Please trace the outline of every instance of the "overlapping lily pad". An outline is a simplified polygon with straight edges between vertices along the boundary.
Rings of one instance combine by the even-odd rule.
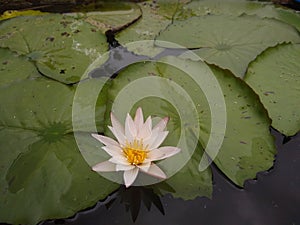
[[[243,14],[252,15],[256,15],[262,18],[275,18],[282,21],[294,26],[299,30],[300,28],[300,14],[293,10],[277,6],[269,2],[265,2],[242,0],[202,0],[198,1],[193,1],[188,4],[181,9],[176,15],[175,19],[185,19],[189,18],[193,16],[216,15],[223,15],[221,14],[239,16]]]
[[[265,110],[258,97],[244,82],[239,79],[234,77],[230,72],[222,70],[212,66],[212,71],[218,81],[224,95],[227,114],[226,129],[222,145],[214,161],[218,167],[231,181],[240,186],[243,186],[244,181],[255,177],[257,172],[266,170],[272,167],[275,153],[276,152],[273,138],[269,131],[271,122]],[[173,69],[169,66],[163,66],[163,76],[172,78],[172,80],[183,85],[185,89],[189,92],[197,106],[199,114],[199,122],[201,127],[199,139],[208,155],[213,155],[214,148],[208,151],[206,148],[207,142],[210,135],[217,137],[218,133],[221,134],[218,128],[211,130],[211,113],[209,107],[213,104],[218,104],[216,101],[212,102],[208,102],[204,94],[195,83],[180,72]],[[198,76],[203,76],[203,71],[201,68],[202,63],[185,60],[179,60],[175,58],[169,58],[167,62],[177,65],[182,64],[191,71],[201,71]],[[219,87],[214,87],[215,90]]]
[[[78,148],[72,132],[72,118],[71,111],[74,92],[72,88],[54,81],[39,78],[12,83],[10,86],[2,87],[0,91],[0,113],[1,117],[0,124],[0,152],[2,156],[0,162],[1,177],[0,221],[15,224],[35,224],[44,219],[67,217],[71,216],[76,212],[91,206],[96,203],[99,199],[103,199],[119,186],[99,176],[91,170],[81,155]],[[90,133],[82,133],[82,136],[90,137]]]
[[[173,176],[165,181],[161,183],[157,184],[156,188],[160,189],[159,190],[160,194],[172,193],[173,196],[177,198],[181,198],[185,200],[192,200],[200,196],[205,196],[211,199],[213,190],[212,181],[212,174],[210,169],[201,172],[198,170],[201,159],[204,155],[203,148],[199,145],[198,145],[193,155],[186,165],[177,173]],[[171,190],[167,188],[164,187],[171,187]]]
[[[87,68],[95,59],[103,54],[108,49],[105,35],[98,31],[91,25],[83,21],[57,14],[51,14],[42,16],[27,16],[10,19],[5,21],[0,24],[0,46],[9,48],[10,50],[15,51],[19,54],[24,55],[34,62],[41,73],[46,76],[67,84],[79,81],[82,75]]]
[[[181,3],[178,3],[178,1],[171,0],[163,1],[165,0],[154,1],[149,1],[138,3],[141,8],[142,12],[142,18],[134,24],[129,27],[116,35],[116,39],[122,44],[131,43],[129,42],[144,40],[153,40],[156,35],[168,25],[172,22],[172,17]]]
[[[200,48],[194,52],[209,63],[216,65],[224,69],[228,69],[234,73],[237,77],[243,77],[249,63],[255,59],[262,51],[269,47],[285,42],[300,42],[300,37],[296,29],[282,22],[272,19],[264,19],[254,16],[243,16],[237,17],[225,15],[208,15],[210,16],[194,17],[181,21],[176,21],[160,34],[157,38],[157,40],[171,41],[188,48]]]
[[[299,63],[300,55],[300,44],[289,44],[287,45],[281,45],[267,50],[262,54],[253,62],[250,65],[246,75],[245,80],[253,89],[259,95],[262,102],[266,108],[272,120],[272,126],[287,136],[295,135],[300,129],[300,82],[300,67]]]
[[[219,82],[225,97],[227,112],[227,126],[224,141],[218,154],[214,161],[219,168],[231,181],[240,186],[243,186],[244,181],[255,177],[257,172],[269,169],[273,163],[275,151],[274,142],[273,138],[269,132],[270,120],[263,106],[260,102],[256,94],[244,83],[229,73],[213,67],[213,72]],[[153,76],[170,79],[178,84],[188,93],[196,107],[199,116],[200,134],[199,139],[203,147],[206,146],[208,139],[211,134],[211,125],[210,108],[205,95],[196,83],[182,71],[163,63],[138,63],[127,68],[118,75],[110,89],[109,99],[111,103],[119,92],[128,85],[142,79]],[[179,191],[174,196],[189,199],[202,195],[209,196],[209,186],[203,189],[199,188],[199,183],[207,182],[211,177],[209,168],[201,172],[198,170],[200,153],[197,148],[198,153],[197,160],[193,157],[185,167],[173,177],[166,181],[173,189]],[[149,115],[170,116],[169,130],[172,131],[177,127],[180,132],[180,123],[182,122],[175,111],[173,113],[170,107],[166,107],[164,101],[160,102],[149,100],[136,103],[136,105],[142,106]],[[171,57],[165,60],[175,66],[181,64],[195,72],[203,71],[203,63],[186,60],[178,59]],[[171,89],[168,90],[159,86],[151,86],[154,96],[163,89],[165,93],[171,95],[176,93]],[[169,135],[165,143],[175,145],[178,141],[178,134],[174,132]],[[190,183],[195,180],[190,189],[185,189],[185,183],[178,180],[185,180]],[[150,83],[146,82],[144,88],[139,85],[142,90]],[[187,127],[189,127],[189,122],[185,121]],[[216,134],[221,131],[215,130]],[[190,123],[191,129],[194,128]],[[200,72],[198,75],[203,76]],[[191,134],[188,138],[192,138]]]
[[[0,48],[0,86],[5,86],[10,84],[13,82],[20,81],[24,79],[32,78],[40,76],[36,68],[33,63],[28,61],[25,57],[17,57],[19,56],[8,49],[6,49]]]
[[[96,27],[104,33],[109,30],[111,30],[115,32],[120,30],[128,26],[132,23],[139,19],[143,15],[139,6],[133,3],[118,1],[112,2],[106,2],[105,4],[100,2],[96,2],[95,4],[88,5],[83,8],[81,6],[81,10],[89,10],[86,12],[68,13],[68,15],[73,16],[79,19],[81,19],[91,24]]]

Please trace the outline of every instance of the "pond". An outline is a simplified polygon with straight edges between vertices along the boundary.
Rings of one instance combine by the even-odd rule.
[[[178,224],[298,224],[300,220],[298,213],[300,199],[298,174],[300,155],[300,97],[300,34],[300,15],[297,11],[268,2],[239,0],[159,1],[119,2],[92,1],[35,3],[25,1],[19,5],[17,0],[4,4],[0,24],[0,151],[2,156],[0,160],[1,177],[0,182],[0,222],[8,224]]]

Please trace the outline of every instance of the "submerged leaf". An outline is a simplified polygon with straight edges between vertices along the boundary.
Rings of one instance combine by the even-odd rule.
[[[272,120],[272,126],[287,136],[294,136],[300,129],[300,82],[300,66],[299,62],[300,56],[300,44],[289,44],[287,45],[280,45],[274,48],[271,48],[267,50],[262,54],[253,62],[249,66],[245,79],[247,83],[259,96],[262,102],[266,108]]]

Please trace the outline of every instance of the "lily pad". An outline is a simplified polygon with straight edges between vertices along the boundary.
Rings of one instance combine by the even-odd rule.
[[[183,3],[178,3],[178,1],[170,0],[165,1],[163,0],[159,0],[154,2],[153,1],[149,1],[138,3],[142,11],[142,18],[132,25],[126,29],[122,31],[116,35],[116,39],[122,44],[124,44],[136,41],[145,40],[153,40],[156,35],[168,25],[172,22],[172,18],[176,11],[178,6]]]
[[[20,57],[15,53],[14,53],[8,49],[6,49],[0,48],[0,87],[5,86],[17,81],[18,82],[24,79],[39,77],[40,75],[37,70],[33,63],[28,61],[29,60],[25,57]]]
[[[274,18],[282,21],[294,26],[300,31],[300,14],[293,10],[277,6],[270,2],[265,2],[242,0],[203,0],[199,1],[193,1],[183,7],[176,15],[175,19],[185,19],[189,18],[193,16],[216,15],[223,15],[221,14],[239,16],[243,14],[252,15],[256,15],[262,18]]]
[[[2,156],[0,160],[0,188],[1,194],[0,203],[0,221],[15,224],[36,224],[40,221],[52,218],[63,218],[71,216],[78,211],[94,205],[98,200],[103,199],[119,186],[101,177],[92,171],[80,153],[72,131],[72,117],[71,113],[73,96],[73,89],[57,82],[40,78],[41,79],[25,80],[0,89],[0,100],[1,104],[0,111],[1,118],[0,125],[0,152]],[[82,133],[82,136],[90,137],[90,133]]]
[[[84,12],[68,13],[66,15],[72,16],[76,18],[81,19],[91,24],[104,33],[109,30],[111,30],[114,32],[121,30],[137,20],[143,15],[139,6],[133,3],[127,2],[115,1],[117,2],[107,2],[102,6],[107,6],[103,9],[101,6],[99,10],[97,10],[97,3],[91,7],[87,6],[80,10],[90,10],[84,14]]]
[[[223,173],[235,184],[242,187],[245,180],[255,178],[257,172],[267,170],[272,167],[275,153],[276,153],[273,136],[270,133],[269,129],[271,122],[265,109],[256,94],[242,81],[234,76],[229,71],[225,71],[211,65],[212,71],[218,81],[224,95],[227,115],[226,129],[223,142],[215,158],[214,149],[207,149],[207,144],[210,134],[215,138],[223,133],[217,127],[211,130],[212,124],[210,108],[212,104],[219,104],[216,100],[213,102],[208,102],[203,92],[197,86],[193,80],[187,79],[183,72],[177,71],[168,66],[164,65],[160,70],[163,77],[169,77],[178,84],[182,84],[192,97],[197,107],[199,113],[200,133],[199,139],[207,154],[214,159],[214,162]],[[201,62],[186,60],[180,60],[173,57],[168,57],[167,62],[177,65],[182,64],[186,65],[186,72],[199,74],[200,77],[204,75],[198,71],[203,71]],[[218,86],[213,89],[217,90]]]
[[[215,15],[219,15],[223,14],[230,15],[236,15],[238,16],[244,13],[251,13],[261,10],[265,5],[269,5],[272,3],[243,0],[198,0],[196,1],[192,1],[184,6],[175,16],[176,19],[186,19],[194,16]]]
[[[46,76],[67,84],[78,82],[86,69],[95,59],[103,54],[108,48],[105,35],[98,31],[91,25],[83,21],[74,19],[74,18],[57,14],[50,14],[42,16],[27,16],[10,19],[5,21],[0,24],[0,46],[9,48],[10,50],[15,51],[19,54],[24,55],[34,62],[39,71]]]
[[[296,43],[300,42],[300,37],[297,30],[290,26],[282,22],[272,19],[262,19],[256,16],[243,16],[237,17],[225,15],[208,15],[210,16],[195,17],[182,21],[176,21],[172,24],[157,37],[157,40],[161,40],[173,42],[188,48],[200,48],[194,52],[207,62],[229,70],[238,77],[243,77],[250,62],[254,60],[259,54],[267,48],[285,42],[291,42]]]
[[[173,196],[177,198],[181,198],[185,200],[192,200],[199,196],[205,196],[211,199],[213,190],[212,179],[212,174],[210,169],[203,171],[198,170],[201,159],[204,155],[203,148],[199,145],[198,145],[193,155],[186,165],[177,173],[173,176],[162,183],[158,184],[154,187],[159,189],[160,194],[170,193],[170,190],[168,188],[166,189],[163,187],[171,187],[171,192]]]
[[[219,69],[216,66],[213,71],[219,81],[224,93],[225,97],[228,118],[227,123],[227,128],[224,141],[219,153],[215,162],[220,169],[235,183],[240,186],[242,186],[245,180],[256,177],[256,172],[267,170],[271,168],[275,159],[276,149],[274,142],[274,137],[271,135],[269,130],[271,122],[265,109],[256,95],[246,84],[238,79],[234,78],[232,74]]]
[[[295,135],[300,129],[300,88],[299,90],[300,82],[300,67],[299,63],[300,53],[300,44],[288,44],[286,45],[280,45],[274,48],[271,48],[267,50],[262,54],[253,62],[249,66],[247,73],[244,79],[247,83],[259,96],[262,102],[266,108],[272,120],[272,126],[287,136]]]
[[[167,79],[177,83],[182,88],[187,92],[192,101],[187,104],[194,103],[198,114],[198,119],[200,127],[199,140],[201,144],[211,157],[213,152],[205,148],[211,135],[215,138],[222,133],[221,124],[211,132],[211,113],[210,108],[212,103],[207,101],[206,94],[187,74],[191,72],[200,77],[205,77],[204,74],[216,77],[224,94],[227,113],[227,122],[224,140],[218,153],[214,160],[214,162],[225,175],[235,184],[242,186],[245,180],[255,178],[257,172],[269,169],[273,164],[275,152],[274,140],[269,131],[269,127],[271,122],[264,107],[260,102],[258,97],[245,83],[228,72],[212,67],[212,72],[206,69],[205,65],[201,62],[180,59],[173,57],[169,57],[164,60],[165,63],[142,62],[130,66],[124,70],[113,80],[113,84],[109,90],[109,102],[113,102],[119,112],[118,104],[124,102],[114,97],[127,93],[127,90],[132,90],[139,96],[144,96],[135,90],[130,86],[137,82],[145,81],[145,85],[137,85],[143,90],[149,87],[153,90],[153,95],[156,96],[163,90],[166,95],[175,95],[178,91],[171,87],[167,88],[161,84],[152,85],[147,78],[153,76]],[[209,190],[208,185],[206,189],[199,189],[199,179],[203,179],[202,182],[208,182],[211,173],[208,167],[201,172],[195,168],[196,162],[200,162],[198,156],[190,162],[176,174],[170,178],[170,185],[175,185],[174,189],[181,190],[175,196],[187,199],[194,198],[197,194],[209,196],[204,190]],[[168,126],[170,133],[164,144],[176,144],[178,141],[178,133],[182,132],[179,124],[183,122],[176,111],[161,101],[159,102],[147,98],[142,101],[137,101],[133,107],[142,106],[147,115],[157,115],[160,117],[168,115],[170,119]],[[184,188],[186,184],[178,182],[179,177],[185,177],[190,184],[192,179],[198,180],[191,186],[193,190]],[[185,127],[193,130],[193,127],[189,121],[184,119]],[[184,72],[170,65],[183,65],[186,69]],[[126,104],[136,98],[131,94],[127,99]],[[186,193],[184,190],[188,190],[191,194]],[[200,149],[196,149],[201,156]],[[188,103],[182,101],[183,105]],[[194,115],[190,113],[190,118]],[[210,161],[206,161],[207,166]],[[188,135],[189,139],[193,136]]]

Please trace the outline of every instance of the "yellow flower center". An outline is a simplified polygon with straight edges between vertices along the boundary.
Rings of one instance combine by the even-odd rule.
[[[144,146],[143,141],[141,140],[135,140],[132,142],[126,142],[125,148],[124,146],[123,148],[123,152],[128,162],[132,165],[137,165],[142,164],[147,157],[147,153],[148,153],[147,149],[148,145]]]

